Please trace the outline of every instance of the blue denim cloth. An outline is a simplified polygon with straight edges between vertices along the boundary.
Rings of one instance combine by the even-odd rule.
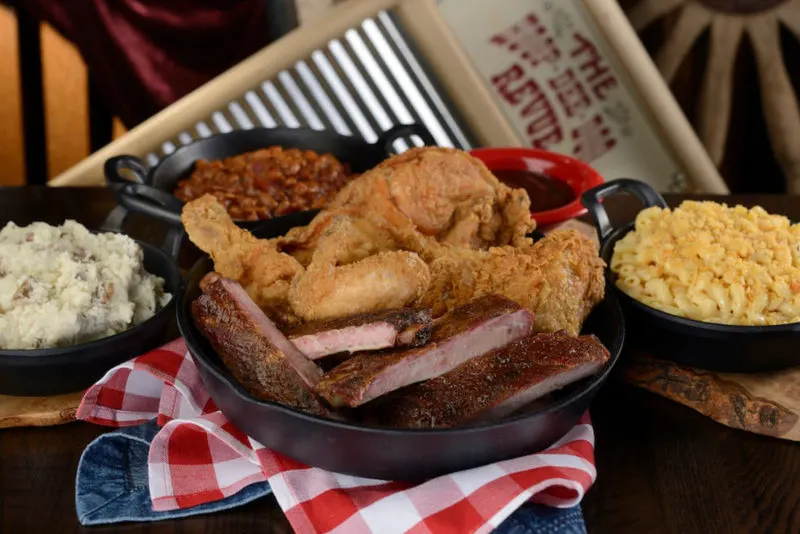
[[[495,530],[495,534],[586,534],[586,528],[580,506],[564,509],[553,508],[531,503],[527,503],[518,509]]]
[[[271,490],[266,482],[253,484],[225,499],[187,509],[167,511],[154,511],[151,504],[148,486],[148,473],[147,462],[149,445],[159,428],[154,421],[135,427],[130,427],[104,434],[88,445],[79,462],[76,481],[76,510],[80,523],[85,526],[133,521],[138,522],[179,518],[233,508],[269,494]],[[508,518],[495,532],[501,534],[585,534],[586,530],[581,511],[579,506],[567,509],[558,509],[527,503]]]
[[[239,506],[271,493],[269,485],[265,482],[251,484],[228,498],[186,509],[166,511],[153,511],[149,492],[147,460],[150,443],[160,428],[154,421],[135,427],[128,427],[102,435],[87,446],[79,461],[76,480],[76,510],[80,523],[85,526],[133,521],[140,522],[186,517],[223,510]]]

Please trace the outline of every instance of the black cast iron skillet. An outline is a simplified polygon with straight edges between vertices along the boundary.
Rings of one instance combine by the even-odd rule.
[[[320,131],[304,128],[261,128],[235,131],[217,135],[193,142],[178,149],[148,171],[142,161],[135,156],[125,155],[107,159],[104,168],[107,184],[113,189],[119,204],[130,211],[143,213],[174,226],[181,226],[180,215],[183,203],[171,194],[178,182],[188,177],[198,160],[217,160],[272,146],[312,150],[320,154],[331,154],[344,164],[348,164],[353,173],[362,173],[374,167],[393,153],[392,144],[399,139],[413,135],[419,136],[426,146],[436,145],[434,139],[425,127],[419,124],[397,125],[382,134],[376,143],[370,144],[361,138],[341,135],[330,131]],[[264,221],[238,222],[243,227],[250,229],[257,227]],[[125,174],[133,179],[126,179]]]
[[[258,400],[247,393],[232,376],[194,324],[191,315],[191,303],[201,294],[198,285],[201,278],[212,269],[212,261],[207,258],[197,262],[189,274],[178,304],[178,325],[213,401],[237,427],[264,445],[301,462],[336,472],[386,480],[418,480],[540,451],[564,436],[578,421],[619,358],[625,336],[625,327],[620,307],[613,292],[608,288],[608,297],[598,306],[585,323],[584,332],[596,334],[611,353],[610,360],[599,374],[574,384],[558,393],[547,405],[501,421],[457,429],[429,430],[395,430],[334,421],[309,415],[275,403]],[[270,238],[285,234],[291,226],[310,223],[311,216],[301,213],[289,220],[276,218],[253,232],[259,237]]]
[[[62,394],[83,390],[97,381],[112,367],[155,348],[164,341],[163,336],[174,317],[177,298],[182,282],[180,270],[171,255],[180,241],[180,235],[174,231],[169,233],[163,250],[144,242],[136,241],[143,249],[145,270],[165,280],[165,290],[173,295],[169,303],[148,320],[124,332],[102,339],[69,347],[29,350],[0,350],[0,394],[23,396],[41,396]]]
[[[800,365],[800,323],[771,326],[732,326],[691,320],[660,311],[634,299],[615,286],[616,275],[606,268],[607,280],[617,294],[624,311],[631,344],[646,353],[681,364],[721,372],[751,373],[774,371]],[[629,193],[637,197],[645,207],[668,207],[663,198],[646,183],[630,179],[620,179],[603,184],[584,193],[581,200],[593,217],[601,243],[601,256],[609,265],[616,243],[634,229],[634,221],[615,229],[602,203],[603,199],[616,194]]]

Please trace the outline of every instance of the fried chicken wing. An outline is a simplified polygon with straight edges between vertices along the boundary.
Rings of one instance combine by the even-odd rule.
[[[305,272],[294,280],[289,296],[292,309],[305,320],[328,319],[359,313],[370,312],[413,304],[425,293],[430,279],[427,264],[415,253],[401,250],[393,236],[385,227],[367,217],[355,217],[345,210],[325,212],[307,227],[281,243],[283,250],[292,250],[290,243],[304,232],[310,233],[315,248],[294,249],[293,253],[308,265]]]
[[[429,269],[426,263],[414,253],[405,251],[391,251],[369,256],[354,263],[336,266],[332,263],[313,261],[303,275],[296,278],[290,289],[289,298],[293,310],[305,320],[331,319],[355,314],[413,305],[426,292],[430,281]]]
[[[386,231],[383,225],[377,224],[370,218],[358,214],[346,209],[323,211],[306,226],[293,228],[284,236],[276,238],[275,242],[280,251],[290,254],[304,266],[308,266],[317,252],[323,250],[326,259],[335,261],[341,265],[354,262],[376,253],[395,250],[399,247],[391,232]]]
[[[303,267],[291,256],[279,252],[273,242],[256,238],[247,231],[237,226],[230,217],[222,204],[213,195],[205,195],[198,199],[187,203],[183,209],[181,218],[190,240],[199,248],[210,255],[214,262],[215,271],[239,282],[253,300],[273,319],[285,324],[294,324],[299,321],[289,305],[288,294],[291,280],[303,271]]]
[[[431,307],[435,316],[439,316],[475,298],[494,293],[504,296],[531,310],[535,314],[534,329],[540,332],[554,332],[562,329],[574,335],[579,333],[582,323],[591,311],[604,297],[603,261],[598,255],[595,243],[575,230],[564,230],[553,232],[533,245],[495,247],[485,251],[453,247],[439,249],[439,257],[430,262],[431,282],[428,291],[421,301],[422,305]]]

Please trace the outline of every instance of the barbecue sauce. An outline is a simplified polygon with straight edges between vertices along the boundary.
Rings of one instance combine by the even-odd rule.
[[[493,174],[501,181],[512,188],[521,188],[527,191],[531,203],[530,210],[535,213],[555,209],[566,205],[577,199],[573,189],[565,182],[541,173],[525,170],[494,170]]]

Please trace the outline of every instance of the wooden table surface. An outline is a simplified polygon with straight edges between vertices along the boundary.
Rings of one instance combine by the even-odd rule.
[[[596,459],[599,478],[582,503],[589,533],[787,533],[800,532],[800,445],[729,429],[672,402],[611,379],[599,395],[591,410],[597,437]],[[55,427],[0,430],[0,532],[100,533],[111,532],[181,533],[210,532],[263,533],[292,531],[273,498],[265,498],[234,510],[204,516],[154,523],[82,528],[77,521],[74,503],[74,484],[77,462],[86,444],[107,429],[77,422]],[[115,204],[109,191],[98,189],[0,188],[0,228],[10,219],[21,225],[39,219],[55,224],[71,217],[89,226],[98,226]],[[726,201],[762,205],[765,209],[800,219],[800,197],[732,196]],[[145,220],[131,220],[130,231],[137,238],[158,240],[161,229]],[[620,210],[629,214],[633,205],[625,204]],[[667,199],[673,204],[681,198],[673,195]]]

